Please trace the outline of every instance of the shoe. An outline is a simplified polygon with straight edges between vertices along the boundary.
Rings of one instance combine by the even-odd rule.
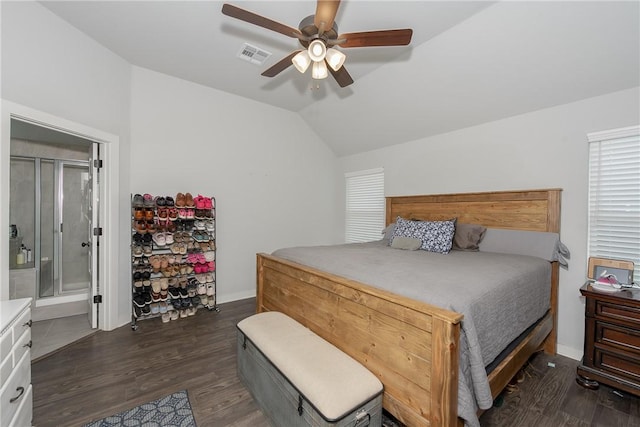
[[[168,290],[168,292],[171,298],[175,300],[175,299],[179,299],[181,297],[179,289],[174,287],[170,287]]]
[[[168,313],[163,313],[161,317],[163,323],[168,323],[171,319],[171,315]]]
[[[158,246],[162,247],[166,246],[167,242],[166,241],[165,234],[163,233],[155,233],[153,236],[153,240],[156,244]]]
[[[149,194],[148,193],[143,195],[143,203],[144,207],[152,208],[155,207],[155,203],[153,198],[154,197]]]
[[[203,205],[202,209],[211,210],[212,208],[212,199],[207,197],[203,197],[203,202],[202,200]]]
[[[176,208],[170,208],[168,212],[168,219],[171,221],[176,221],[179,217],[179,210]]]
[[[132,205],[135,207],[143,207],[144,205],[144,199],[142,195],[140,194],[136,194],[133,196]]]
[[[171,207],[175,206],[175,203],[173,198],[169,196],[168,195],[165,199],[166,206]]]
[[[172,233],[164,233],[165,235],[165,240],[166,244],[173,244],[174,242],[174,237]]]
[[[143,295],[141,294],[136,294],[135,296],[134,294],[133,301],[134,305],[141,308],[145,306],[145,299]]]
[[[192,316],[196,314],[197,308],[192,306],[186,309],[187,313],[188,316]]]
[[[180,318],[184,318],[188,316],[187,315],[186,309],[181,309],[180,312]]]
[[[185,195],[182,193],[177,193],[175,200],[175,206],[178,207],[184,207],[185,205]]]
[[[178,310],[175,310],[170,313],[170,320],[175,321],[173,320],[178,320],[178,319],[180,316],[180,314]]]
[[[186,193],[185,196],[185,206],[188,207],[195,207],[194,199],[191,193]]]
[[[151,246],[146,245],[142,247],[143,253],[146,257],[152,256],[152,250]]]
[[[153,209],[150,209],[148,208],[144,210],[144,219],[147,221],[153,221],[155,216],[155,213]]]
[[[181,300],[179,299],[175,299],[171,301],[172,305],[175,311],[176,310],[181,310],[182,306]]]
[[[132,246],[132,253],[134,257],[141,257],[143,254],[143,247],[137,244],[136,244]]]
[[[146,305],[140,309],[143,315],[147,315],[151,313],[150,305]]]
[[[159,305],[159,312],[162,314],[167,313],[168,309],[168,306],[166,302],[160,302]]]
[[[159,304],[155,303],[154,303],[150,305],[151,313],[152,314],[158,314],[159,312]]]
[[[134,318],[138,318],[142,316],[142,311],[140,307],[134,305],[133,310],[133,316]]]
[[[207,293],[206,291],[207,296],[214,296],[215,294],[215,290],[213,285],[207,285]]]
[[[147,229],[146,222],[142,220],[138,220],[140,221],[134,221],[132,225],[132,229],[136,231],[137,233],[141,234],[145,234],[147,233]]]

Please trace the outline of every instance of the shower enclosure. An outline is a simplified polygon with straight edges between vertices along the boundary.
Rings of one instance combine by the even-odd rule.
[[[10,241],[10,269],[35,269],[35,289],[14,289],[16,297],[29,296],[39,299],[87,292],[91,281],[89,262],[90,258],[89,232],[91,225],[91,185],[89,164],[88,160],[73,160],[12,155],[10,177],[10,221],[17,226],[18,236]],[[30,250],[32,256],[26,257],[18,255],[22,246]],[[21,286],[34,286],[26,281]]]

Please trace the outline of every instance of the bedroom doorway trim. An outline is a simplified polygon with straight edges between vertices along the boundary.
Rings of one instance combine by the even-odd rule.
[[[118,326],[118,312],[117,308],[118,294],[118,231],[119,225],[118,202],[119,176],[118,172],[119,144],[119,137],[109,133],[41,111],[2,99],[1,121],[0,174],[0,223],[9,225],[10,154],[11,120],[16,119],[81,137],[99,143],[101,147],[100,156],[103,161],[99,192],[101,196],[98,222],[102,228],[103,232],[100,242],[98,278],[101,287],[102,303],[99,312],[99,329],[110,330]],[[9,300],[9,249],[8,238],[2,238],[0,242],[0,300]]]

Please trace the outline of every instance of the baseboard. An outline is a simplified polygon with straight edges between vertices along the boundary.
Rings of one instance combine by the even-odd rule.
[[[583,355],[583,351],[567,346],[559,344],[557,344],[557,353],[561,355],[578,361],[582,360]]]

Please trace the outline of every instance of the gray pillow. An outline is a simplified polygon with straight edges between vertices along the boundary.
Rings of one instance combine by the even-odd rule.
[[[483,238],[487,229],[483,226],[478,224],[473,224],[457,223],[453,240],[452,249],[466,251],[479,251],[479,245]]]
[[[384,230],[383,229],[381,234],[383,234],[384,235],[382,240],[386,241],[388,245],[393,236],[395,228],[395,223],[391,223],[391,224],[387,226]]]
[[[420,239],[408,237],[403,237],[399,236],[394,238],[391,244],[392,249],[393,248],[407,250],[418,250],[422,246],[422,242]]]

